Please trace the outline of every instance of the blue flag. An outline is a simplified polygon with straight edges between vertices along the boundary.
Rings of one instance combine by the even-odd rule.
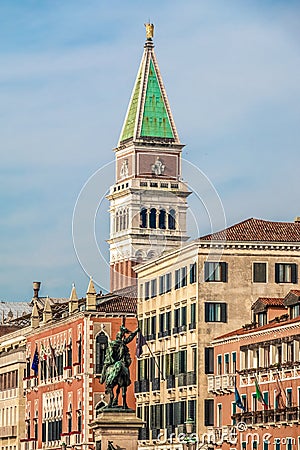
[[[142,354],[143,352],[143,347],[146,343],[146,339],[145,338],[141,332],[138,332],[138,334],[136,344],[136,355],[138,359]]]
[[[244,411],[245,411],[245,407],[242,401],[239,393],[237,387],[235,387],[235,400],[236,406],[237,406]]]
[[[38,352],[37,347],[36,347],[34,355],[32,362],[31,368],[36,374],[38,371],[39,360],[39,356]]]

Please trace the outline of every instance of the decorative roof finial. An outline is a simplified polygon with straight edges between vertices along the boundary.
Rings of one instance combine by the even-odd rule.
[[[150,39],[152,39],[154,35],[154,25],[151,23],[148,23],[144,24],[146,28],[146,36],[147,40]]]

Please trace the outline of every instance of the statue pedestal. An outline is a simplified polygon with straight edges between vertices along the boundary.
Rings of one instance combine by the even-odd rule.
[[[137,450],[138,432],[139,428],[143,427],[144,421],[136,417],[135,411],[118,409],[110,408],[112,409],[104,409],[90,425],[94,432],[95,438],[96,449],[107,450],[109,441],[112,441],[113,446],[118,450]]]

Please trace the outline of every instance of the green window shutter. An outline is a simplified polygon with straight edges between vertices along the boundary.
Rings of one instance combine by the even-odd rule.
[[[228,280],[228,264],[226,262],[222,262],[220,263],[221,267],[221,281],[223,282],[227,282]]]
[[[209,272],[210,266],[208,262],[205,262],[204,265],[204,279],[205,281],[209,281],[209,276],[210,276]]]
[[[179,352],[175,352],[177,353],[174,353],[174,359],[175,357],[174,365],[175,371],[175,375],[177,375],[181,372],[178,371],[180,370],[179,365]]]
[[[277,263],[275,263],[275,282],[278,283],[280,282],[279,277],[279,266],[281,266]]]
[[[222,303],[221,306],[221,322],[222,322],[226,323],[227,321],[227,305],[226,303]]]
[[[291,275],[291,279],[292,283],[296,284],[297,283],[298,273],[297,275],[298,270],[296,269],[298,269],[297,264],[291,264],[291,271],[292,271]]]
[[[188,412],[187,417],[190,418],[195,422],[196,412],[196,401],[194,400],[188,400]]]
[[[165,357],[165,374],[167,378],[170,374],[170,354],[166,354]]]

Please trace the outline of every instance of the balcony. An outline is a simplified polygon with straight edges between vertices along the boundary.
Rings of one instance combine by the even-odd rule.
[[[149,390],[149,380],[141,380],[140,383],[140,391],[138,392],[149,392],[150,388]]]
[[[167,389],[171,389],[175,388],[175,375],[169,375],[167,378]]]
[[[217,394],[224,394],[229,393],[234,391],[236,375],[231,374],[228,374],[224,375],[209,375],[208,378],[208,391]]]
[[[160,378],[154,378],[152,382],[152,391],[159,391],[160,389]]]
[[[21,440],[21,450],[36,450],[37,448],[37,440],[36,442],[35,438],[30,438],[32,439]]]
[[[192,371],[191,371],[187,373],[187,380],[186,378],[187,384],[188,386],[195,385],[196,385],[196,372]]]
[[[178,387],[186,386],[187,384],[187,374],[185,373],[180,373],[178,376]]]
[[[0,427],[0,438],[9,437],[16,437],[17,435],[17,426],[15,425],[11,425],[13,426],[6,426]]]
[[[282,380],[293,378],[292,379],[300,379],[300,362],[291,362],[287,363],[284,363],[280,365],[276,364],[272,366],[264,368],[258,368],[244,369],[238,372],[240,375],[240,386],[249,386],[255,384],[255,379],[256,377],[259,383],[264,382],[276,382],[279,376]]]
[[[149,440],[149,429],[147,428],[140,428],[139,430],[139,434],[138,439],[141,440]]]
[[[248,427],[255,426],[263,426],[267,424],[271,426],[291,424],[300,423],[300,407],[288,407],[284,409],[273,409],[257,411],[236,414],[232,416],[236,421],[241,422],[241,421],[246,423]]]

